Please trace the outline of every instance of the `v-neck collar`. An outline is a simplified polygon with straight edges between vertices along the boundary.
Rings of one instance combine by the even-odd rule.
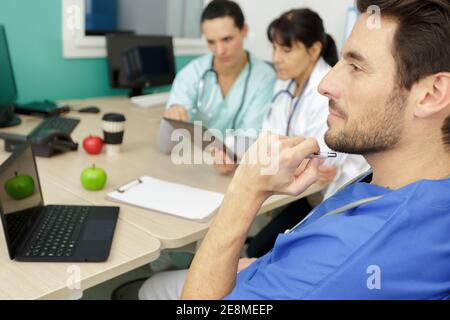
[[[228,92],[226,96],[223,95],[222,92],[218,78],[215,79],[216,83],[214,84],[216,85],[220,95],[221,103],[225,102],[230,97],[231,93],[238,89],[236,87],[239,82],[243,81],[245,80],[241,80],[246,76],[249,69],[249,67],[250,61],[248,61],[246,65],[244,67],[239,74],[239,75],[233,83]],[[250,57],[249,55],[249,59],[252,59],[251,55]]]

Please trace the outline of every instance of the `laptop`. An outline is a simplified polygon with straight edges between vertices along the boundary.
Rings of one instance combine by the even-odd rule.
[[[35,159],[31,146],[27,143],[19,147],[0,167],[0,214],[9,255],[12,260],[32,262],[102,262],[108,259],[120,207],[92,206],[53,205],[44,205]]]

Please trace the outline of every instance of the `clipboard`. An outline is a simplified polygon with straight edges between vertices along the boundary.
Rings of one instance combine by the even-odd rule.
[[[126,204],[141,208],[155,211],[198,222],[206,222],[211,218],[220,206],[223,200],[224,194],[170,182],[147,176],[142,176],[118,188],[106,196],[107,200]]]

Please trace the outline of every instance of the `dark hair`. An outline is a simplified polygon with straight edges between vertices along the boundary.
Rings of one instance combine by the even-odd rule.
[[[395,33],[391,50],[397,65],[398,80],[401,88],[410,90],[414,84],[430,75],[442,72],[450,72],[450,0],[357,0],[358,10],[363,14],[372,5],[378,6],[381,11],[381,15],[395,19],[398,23],[398,27]],[[442,129],[444,143],[450,147],[450,116],[444,122]]]
[[[225,0],[213,0],[207,5],[203,11],[201,18],[201,24],[206,20],[210,20],[218,18],[229,17],[233,19],[236,27],[241,30],[242,30],[245,24],[245,19],[242,11],[239,5],[233,1]]]
[[[338,54],[335,42],[331,36],[325,32],[322,19],[320,17],[317,13],[309,9],[295,9],[284,13],[270,24],[267,31],[267,34],[269,41],[278,43],[283,46],[292,47],[293,41],[300,41],[309,49],[314,43],[319,42],[321,43],[323,48],[321,54],[324,59],[330,66],[334,66],[338,60]]]

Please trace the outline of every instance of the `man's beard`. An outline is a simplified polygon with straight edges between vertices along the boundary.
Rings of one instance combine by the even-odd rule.
[[[345,128],[339,132],[333,133],[330,128],[325,135],[325,142],[333,150],[344,153],[365,155],[388,150],[395,146],[400,140],[403,127],[403,116],[407,103],[407,95],[405,90],[396,87],[387,98],[384,109],[377,106],[363,118],[349,122]],[[330,99],[330,106],[334,105]]]

